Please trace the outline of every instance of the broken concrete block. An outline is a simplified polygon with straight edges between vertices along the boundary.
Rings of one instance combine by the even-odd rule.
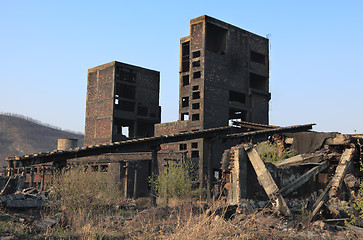
[[[9,200],[6,202],[6,206],[8,207],[15,208],[28,208],[37,207],[41,207],[45,206],[45,202],[41,200],[32,200],[26,199],[28,200]]]
[[[37,225],[39,226],[37,227],[46,228],[52,227],[59,222],[59,220],[55,219],[47,218],[45,219]]]

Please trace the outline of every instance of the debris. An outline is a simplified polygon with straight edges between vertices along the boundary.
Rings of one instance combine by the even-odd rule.
[[[47,228],[52,227],[60,221],[57,219],[47,218],[45,219],[36,226],[43,228]]]
[[[254,148],[250,149],[249,147],[245,147],[248,157],[256,173],[259,182],[264,189],[266,193],[270,199],[276,202],[277,209],[283,213],[284,215],[289,216],[291,215],[291,212],[281,194],[274,194],[279,192],[279,188],[277,186],[270,173],[267,169],[264,163],[259,156],[257,152]]]

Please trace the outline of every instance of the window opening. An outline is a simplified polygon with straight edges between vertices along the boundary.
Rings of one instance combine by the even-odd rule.
[[[266,56],[263,54],[252,51],[250,53],[250,60],[257,63],[264,64],[265,64],[265,60]]]
[[[192,90],[195,91],[193,90],[198,90],[199,88],[199,86],[197,84],[196,86],[193,86]]]
[[[189,75],[186,75],[182,77],[183,85],[184,86],[189,85]]]
[[[116,68],[116,78],[123,81],[128,82],[134,83],[136,80],[136,72],[132,69],[125,68],[118,66]]]
[[[191,145],[192,148],[198,148],[198,142],[193,142]]]
[[[189,105],[189,97],[183,97],[182,100],[182,107],[188,107]]]
[[[187,150],[187,144],[183,143],[184,144],[179,144],[179,150]]]
[[[193,114],[192,117],[192,121],[199,121],[200,119],[200,115],[198,114]]]
[[[230,108],[229,111],[229,126],[231,126],[233,125],[233,121],[246,121],[247,119],[247,111],[243,110]]]
[[[192,151],[191,154],[191,158],[199,158],[199,151]]]
[[[197,92],[193,92],[192,94],[192,98],[195,99],[200,99],[200,92],[199,91]]]
[[[118,83],[116,85],[115,95],[116,95],[122,98],[133,99],[135,99],[136,87],[131,85]]]
[[[190,46],[190,42],[187,42],[182,44],[182,70],[180,71],[184,72],[188,72],[189,70],[189,56]]]
[[[189,113],[182,113],[181,116],[181,121],[188,121],[189,119]]]
[[[127,136],[125,137],[129,137],[129,126],[123,126],[122,125],[121,130],[122,135]]]
[[[200,61],[195,61],[193,62],[192,63],[192,67],[200,67]]]
[[[197,79],[201,78],[201,72],[199,71],[195,72],[193,74],[193,79]]]
[[[133,121],[127,119],[115,118],[114,121],[114,129],[113,131],[115,134],[122,135],[128,138],[132,137],[134,136],[130,136],[133,134],[133,125],[134,127]]]
[[[192,105],[192,109],[199,109],[200,107],[200,103],[193,103]]]
[[[101,165],[101,172],[108,172],[108,165]]]
[[[267,78],[263,76],[252,73],[250,73],[250,86],[251,88],[263,91],[267,91]]]
[[[119,95],[115,95],[115,102],[114,100],[115,105],[118,105],[119,103]]]
[[[206,43],[207,50],[221,55],[224,55],[226,50],[226,43],[228,30],[220,27],[216,25],[209,23],[208,22],[206,28],[207,32]]]
[[[192,55],[193,58],[197,58],[200,57],[200,52],[201,54],[200,50],[193,52]]]
[[[94,165],[92,166],[91,167],[91,168],[93,172],[97,172],[98,170],[98,165]]]
[[[234,91],[229,91],[229,100],[230,104],[232,102],[236,102],[244,104],[246,103],[246,95],[242,93]]]

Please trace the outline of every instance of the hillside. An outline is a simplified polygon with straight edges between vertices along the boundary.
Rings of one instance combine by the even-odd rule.
[[[0,114],[0,166],[4,165],[4,157],[11,156],[23,155],[40,152],[46,152],[57,148],[57,138],[73,138],[78,139],[78,146],[83,146],[84,139],[83,135],[62,130],[22,116],[8,115]]]

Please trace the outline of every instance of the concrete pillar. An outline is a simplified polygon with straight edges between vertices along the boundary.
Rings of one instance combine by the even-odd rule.
[[[155,181],[155,175],[156,177],[159,173],[158,168],[157,153],[160,149],[160,145],[153,147],[152,148],[152,154],[151,173],[152,182],[151,180],[150,198],[150,201],[152,206],[156,206],[156,200]]]

